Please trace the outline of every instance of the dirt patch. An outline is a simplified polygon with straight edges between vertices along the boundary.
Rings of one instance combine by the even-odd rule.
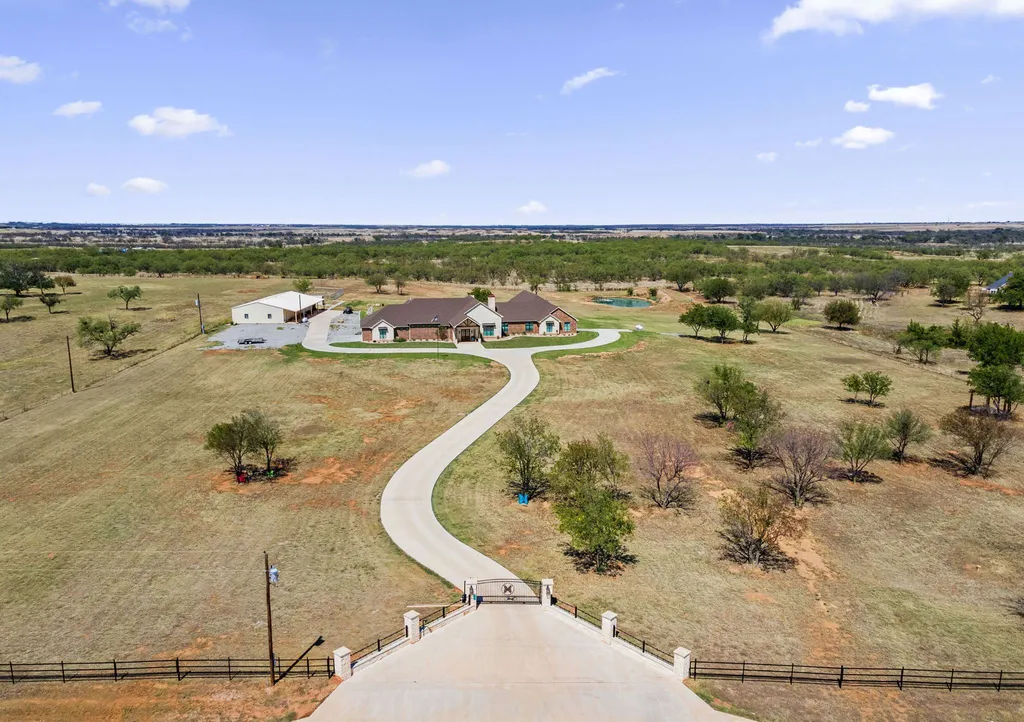
[[[342,484],[356,475],[357,471],[345,462],[336,458],[332,457],[324,460],[322,465],[311,470],[296,483],[316,485],[323,484]]]
[[[744,596],[747,601],[762,603],[775,603],[776,601],[774,598],[767,594],[758,592],[746,592]]]
[[[529,545],[523,545],[516,542],[508,542],[500,546],[496,551],[497,555],[503,557],[507,556],[511,551],[527,550],[532,547]]]
[[[1007,496],[1024,496],[1024,491],[1013,489],[993,483],[972,479],[958,479],[959,483],[963,486],[993,492],[997,492]]]

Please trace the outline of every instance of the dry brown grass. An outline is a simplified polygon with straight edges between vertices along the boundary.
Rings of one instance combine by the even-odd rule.
[[[4,584],[0,586],[0,660],[24,661],[195,656],[261,656],[265,647],[262,553],[265,548],[282,572],[282,583],[273,591],[278,654],[294,657],[321,633],[328,642],[316,652],[323,656],[342,644],[354,647],[398,627],[409,604],[451,602],[455,590],[409,561],[390,541],[379,523],[379,494],[399,464],[504,385],[505,369],[488,365],[440,361],[301,357],[290,361],[277,351],[203,352],[193,340],[73,396],[65,396],[4,422],[0,466],[0,522]],[[286,440],[280,452],[299,461],[291,476],[277,483],[237,486],[223,470],[225,464],[201,447],[209,426],[248,407],[261,407],[283,422]],[[53,694],[79,700],[100,719],[126,704],[104,685],[22,686],[1,692],[0,717],[23,719]],[[174,711],[201,705],[201,693],[174,684],[133,687],[140,697],[123,718],[175,717]],[[241,708],[261,709],[264,691],[254,684]],[[207,686],[228,700],[247,685]]]
[[[790,422],[833,428],[845,419],[880,420],[889,410],[908,406],[934,426],[942,414],[967,400],[963,378],[946,366],[924,368],[892,357],[885,346],[860,336],[797,325],[785,334],[760,336],[756,345],[718,344],[663,336],[628,354],[582,356],[541,362],[542,384],[528,406],[569,439],[606,432],[619,439],[646,423],[677,434],[699,448],[704,461],[701,500],[693,513],[664,512],[637,505],[637,533],[629,547],[641,560],[619,577],[580,576],[561,553],[555,518],[545,502],[520,508],[503,494],[502,481],[484,468],[496,453],[491,433],[464,455],[446,476],[435,503],[444,523],[459,536],[526,578],[555,577],[558,596],[592,611],[616,610],[623,628],[665,648],[689,646],[698,658],[882,666],[957,666],[961,668],[1024,669],[1024,626],[1006,610],[1024,572],[1024,510],[1016,495],[1024,490],[1024,448],[1006,458],[993,478],[980,485],[919,461],[901,466],[883,461],[873,469],[884,481],[880,484],[830,483],[833,504],[807,510],[808,534],[787,549],[798,561],[792,573],[767,573],[733,566],[720,559],[716,499],[728,490],[767,476],[771,471],[739,472],[728,453],[729,431],[704,426],[693,418],[703,410],[692,393],[692,382],[714,363],[735,362],[782,400]],[[868,719],[1019,719],[1023,711],[1020,695],[892,694],[887,692],[792,689],[762,685],[712,685],[718,696],[771,720]],[[841,376],[874,368],[894,377],[895,389],[884,410],[844,404]],[[917,454],[923,458],[944,455],[951,443],[940,435]]]

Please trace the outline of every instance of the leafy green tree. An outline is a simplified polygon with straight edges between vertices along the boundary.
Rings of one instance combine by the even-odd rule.
[[[779,300],[768,300],[763,302],[760,306],[759,318],[771,328],[772,333],[776,333],[780,327],[791,320],[793,316],[793,310],[791,305]]]
[[[69,275],[58,275],[53,277],[53,280],[56,286],[59,287],[65,296],[67,292],[67,288],[77,286],[75,279]]]
[[[741,290],[742,296],[759,301],[763,300],[771,293],[771,286],[766,278],[759,276],[754,276],[747,279],[742,283]]]
[[[945,305],[951,304],[966,294],[971,284],[971,279],[965,274],[951,274],[939,278],[934,284],[931,291],[932,295],[937,298],[939,303]]]
[[[868,371],[861,375],[864,390],[868,395],[868,405],[876,405],[877,400],[890,394],[893,384],[892,378],[877,371]]]
[[[387,282],[387,276],[383,273],[374,271],[365,275],[363,279],[366,284],[374,288],[376,293],[381,294]]]
[[[709,309],[709,314],[708,325],[718,331],[720,342],[724,343],[728,334],[740,328],[741,323],[735,312],[728,308],[723,306],[714,306]]]
[[[479,287],[474,287],[470,293],[478,302],[486,305],[491,294],[490,289]]]
[[[1024,309],[1024,273],[1016,273],[995,295],[995,299],[1003,306],[1018,310]]]
[[[49,315],[53,313],[53,308],[57,305],[62,302],[62,298],[56,294],[43,293],[40,297],[41,303],[47,307]]]
[[[269,417],[260,410],[251,409],[243,412],[243,418],[248,439],[248,448],[253,452],[262,452],[265,462],[265,470],[269,475],[273,470],[273,461],[277,449],[283,441],[283,433],[279,422]]]
[[[1024,381],[1016,370],[1010,366],[979,366],[974,368],[969,375],[970,384],[976,393],[986,396],[986,407],[994,401],[997,412],[1008,415],[1024,400]]]
[[[516,494],[525,494],[530,498],[543,497],[550,487],[550,466],[562,447],[558,436],[552,432],[547,424],[535,416],[516,419],[510,430],[496,433],[496,439],[501,455],[500,464],[506,475],[509,490]]]
[[[529,290],[534,293],[538,293],[542,285],[546,282],[546,277],[539,275],[533,275],[528,278],[528,282]]]
[[[830,291],[836,296],[847,288],[848,288],[848,282],[845,276],[837,274],[833,274],[828,277],[827,286]]]
[[[403,295],[408,282],[408,278],[406,274],[402,272],[394,272],[391,279],[395,286],[396,292],[399,295]],[[482,302],[486,304],[486,299]]]
[[[847,463],[850,477],[857,482],[865,479],[868,466],[873,462],[886,456],[889,452],[889,447],[886,432],[882,427],[858,422],[848,422],[841,424],[837,437],[837,445],[840,451],[841,458]]]
[[[988,323],[977,326],[971,336],[968,346],[968,353],[971,359],[984,366],[1017,366],[1024,362],[1024,333],[1018,331],[1009,325],[1001,325],[994,323]]]
[[[791,307],[795,310],[800,310],[807,302],[811,295],[811,289],[808,283],[803,279],[799,279],[790,295],[791,299]]]
[[[765,445],[767,439],[777,428],[784,416],[781,404],[773,400],[766,390],[748,387],[745,392],[740,394],[736,405],[733,429],[737,435],[736,450],[746,469],[753,469],[766,454]]]
[[[567,500],[556,502],[554,512],[559,521],[559,531],[570,536],[565,553],[574,559],[577,569],[604,574],[616,573],[626,564],[636,560],[628,553],[625,543],[634,533],[635,527],[627,506],[610,491],[598,488],[590,488],[586,492]]]
[[[827,303],[823,311],[823,315],[828,322],[836,326],[841,330],[848,326],[854,326],[860,323],[861,317],[860,310],[856,303],[847,299],[833,299]]]
[[[744,397],[756,391],[755,385],[746,380],[744,374],[739,368],[728,365],[716,365],[709,374],[705,375],[695,383],[694,390],[698,397],[704,402],[715,409],[717,413],[716,417],[721,425],[727,422]]]
[[[736,294],[736,286],[734,282],[728,278],[718,277],[707,278],[700,282],[699,289],[702,295],[712,303],[721,303],[727,298]]]
[[[33,286],[33,272],[27,267],[22,264],[14,263],[6,263],[0,266],[0,288],[5,288],[14,291],[16,296],[21,296]]]
[[[720,500],[720,511],[723,527],[719,533],[724,541],[723,557],[737,563],[755,565],[765,570],[790,568],[794,563],[781,550],[780,541],[785,538],[798,538],[803,534],[804,523],[790,504],[764,484],[753,489],[745,488]]]
[[[78,319],[77,333],[79,345],[84,348],[98,346],[102,347],[104,355],[110,357],[125,340],[141,330],[141,325],[135,322],[123,323],[112,317],[105,319],[89,317],[83,317]]]
[[[313,290],[314,284],[309,278],[298,278],[293,281],[293,289],[302,294],[308,294]]]
[[[45,294],[47,290],[55,288],[55,283],[53,279],[40,270],[35,270],[31,272],[32,286],[38,289],[41,295]]]
[[[946,336],[946,345],[951,348],[962,349],[966,349],[970,343],[970,339],[974,329],[971,321],[965,321],[960,318],[956,318],[950,328]]]
[[[3,310],[5,314],[5,319],[8,323],[10,320],[10,312],[23,305],[24,301],[16,296],[5,295],[0,298],[0,310]]]
[[[968,453],[955,457],[966,473],[986,477],[990,474],[994,464],[1018,442],[1019,435],[1011,425],[988,414],[977,414],[965,409],[959,409],[943,417],[940,421],[940,430],[955,437],[966,449]]]
[[[245,472],[245,456],[252,451],[252,444],[249,432],[249,423],[245,418],[236,416],[229,422],[215,424],[207,433],[206,437],[205,448],[218,454],[228,461],[236,478]]]
[[[858,374],[852,374],[841,379],[846,390],[854,395],[854,401],[859,401],[859,394],[865,390],[863,378]]]
[[[698,338],[701,330],[709,325],[711,308],[700,303],[691,306],[686,312],[680,315],[679,322],[684,325],[690,326],[694,332],[694,338]]]
[[[912,444],[921,444],[926,442],[931,438],[932,432],[928,425],[910,410],[904,409],[891,414],[885,422],[885,431],[892,448],[892,455],[894,460],[901,464],[905,459],[908,447]]]
[[[910,349],[915,355],[919,362],[925,364],[938,360],[942,349],[947,345],[948,337],[946,330],[940,326],[934,325],[926,327],[916,321],[911,321],[902,337],[903,346]]]
[[[695,268],[687,265],[678,265],[670,268],[665,275],[666,280],[672,282],[676,287],[678,291],[682,292],[688,284],[695,282],[699,276]]]
[[[124,300],[125,306],[125,310],[128,310],[130,302],[141,297],[143,292],[139,286],[130,286],[120,285],[107,293],[108,298]]]
[[[562,500],[570,499],[593,488],[598,488],[611,492],[616,498],[625,499],[630,495],[625,490],[625,481],[630,471],[630,461],[627,455],[618,451],[609,437],[600,433],[595,440],[585,439],[568,443],[559,455],[552,469],[554,491],[557,497]]]

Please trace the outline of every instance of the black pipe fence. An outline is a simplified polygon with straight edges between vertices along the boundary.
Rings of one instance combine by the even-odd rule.
[[[365,657],[373,653],[378,653],[385,649],[392,644],[407,637],[407,631],[404,626],[400,630],[376,639],[375,641],[352,653],[350,658],[352,664]]]
[[[224,678],[228,679],[269,676],[269,659],[234,658],[214,659],[174,659],[116,660],[93,662],[20,663],[10,662],[0,666],[0,683],[99,681],[116,681],[146,679],[167,679]],[[282,679],[284,670],[289,670],[291,675],[303,675],[307,678],[322,676],[330,679],[335,673],[333,657],[323,658],[307,658],[295,660],[275,659],[275,678]]]
[[[690,676],[694,679],[719,679],[746,682],[779,682],[793,684],[812,684],[842,687],[849,686],[889,687],[900,689],[945,689],[949,691],[968,689],[1003,691],[1012,690],[1024,690],[1024,672],[944,669],[835,667],[823,666],[768,664],[761,663],[708,661],[693,659],[690,666]]]
[[[448,616],[467,606],[465,602],[460,601],[449,605],[444,606],[436,610],[421,618],[420,623],[420,627],[421,631],[431,624],[440,619],[444,619]]]

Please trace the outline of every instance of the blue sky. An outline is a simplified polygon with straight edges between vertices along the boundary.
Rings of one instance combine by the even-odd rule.
[[[1003,220],[1021,218],[1023,149],[1019,131],[1024,104],[1019,47],[1024,36],[1024,0],[627,0],[622,3],[587,0],[419,0],[0,0],[0,219],[31,221],[485,224],[803,222]]]

